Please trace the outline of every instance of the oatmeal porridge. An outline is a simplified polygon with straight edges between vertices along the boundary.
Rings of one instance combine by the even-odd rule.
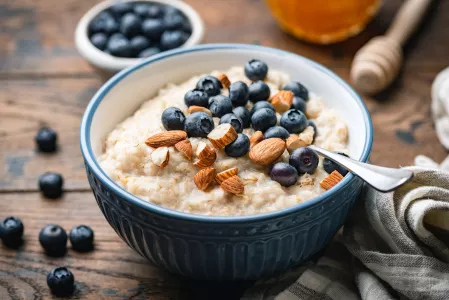
[[[196,76],[180,84],[169,84],[159,91],[155,97],[145,102],[136,113],[119,124],[106,138],[100,165],[112,180],[131,193],[147,201],[172,209],[195,214],[229,216],[256,214],[278,210],[292,206],[315,197],[332,187],[325,185],[337,175],[337,183],[347,172],[340,167],[316,155],[307,145],[313,144],[329,150],[348,154],[347,142],[348,134],[346,124],[335,111],[327,107],[319,96],[314,94],[297,82],[292,82],[288,74],[266,68],[256,64],[248,71],[251,61],[244,68],[239,66],[205,75]]]

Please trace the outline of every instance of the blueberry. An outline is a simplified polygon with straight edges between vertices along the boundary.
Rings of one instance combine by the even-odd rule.
[[[280,125],[286,129],[291,133],[301,133],[308,125],[308,121],[305,115],[300,111],[296,109],[290,109],[282,115],[280,122]]]
[[[226,114],[231,113],[233,108],[231,100],[226,96],[222,95],[219,95],[209,98],[209,109],[214,117],[218,117],[220,118]]]
[[[302,98],[294,96],[291,108],[294,109],[300,110],[301,112],[306,113],[306,103]]]
[[[137,15],[142,18],[144,18],[148,16],[148,11],[150,7],[150,4],[146,3],[136,3],[133,8],[133,12]]]
[[[228,113],[221,117],[219,124],[228,123],[234,128],[237,133],[241,133],[243,130],[243,121],[233,113]]]
[[[189,91],[185,94],[184,99],[185,104],[189,107],[193,105],[197,106],[208,107],[209,101],[209,97],[207,93],[201,89],[194,89],[190,91]]]
[[[282,186],[287,187],[294,185],[297,181],[298,179],[298,173],[296,169],[292,166],[286,163],[282,162],[278,162],[271,168],[270,173],[270,178],[275,181],[281,184]]]
[[[47,276],[47,284],[50,289],[54,295],[59,296],[68,296],[73,293],[74,289],[74,276],[71,271],[64,267],[57,267],[51,270]]]
[[[250,146],[250,141],[247,135],[240,133],[239,133],[236,139],[231,143],[226,146],[224,150],[227,155],[233,157],[240,157],[245,155],[248,153]]]
[[[90,38],[91,43],[97,48],[101,50],[104,50],[106,46],[108,39],[105,33],[94,33]]]
[[[185,19],[183,23],[183,25],[182,30],[187,33],[190,34],[192,33],[192,26],[191,22],[187,19]]]
[[[162,48],[168,50],[180,47],[182,45],[186,42],[189,37],[186,33],[182,31],[177,30],[175,31],[166,31],[162,34],[160,42]]]
[[[152,56],[161,52],[162,51],[158,48],[156,47],[150,47],[140,52],[138,55],[139,58],[144,58]]]
[[[298,97],[302,98],[304,101],[308,101],[309,97],[309,93],[306,87],[304,86],[300,83],[296,81],[292,81],[283,87],[283,90],[288,90],[292,91],[295,96]]]
[[[49,224],[42,229],[39,234],[39,242],[46,252],[48,254],[52,256],[59,256],[65,253],[66,249],[67,241],[67,234],[65,230],[61,227],[59,225]]]
[[[330,174],[334,171],[338,171],[342,176],[345,176],[348,172],[348,171],[338,164],[326,158],[325,158],[323,162],[323,167],[325,171],[329,174]],[[344,156],[349,157],[347,154],[339,152],[336,152],[339,154]]]
[[[126,37],[121,34],[115,34],[110,37],[106,48],[110,53],[111,55],[119,57],[130,57],[132,53],[132,52],[129,41]]]
[[[275,111],[272,110],[268,108],[263,108],[256,111],[255,111],[251,118],[251,120],[252,126],[255,131],[261,131],[263,132],[277,123],[277,119]]]
[[[130,3],[119,3],[110,7],[110,11],[116,16],[119,17],[123,16],[125,14],[133,11],[133,5]]]
[[[82,252],[87,252],[92,250],[93,248],[94,234],[93,230],[89,227],[85,225],[80,225],[72,228],[69,234],[70,241],[74,250]]]
[[[243,128],[249,128],[251,125],[251,117],[250,113],[246,107],[244,106],[239,106],[233,109],[233,113],[242,120],[243,124]]]
[[[213,76],[205,76],[201,78],[200,78],[196,85],[196,88],[199,89],[203,90],[210,96],[215,96],[219,94],[220,94],[222,86],[221,82],[215,77]]]
[[[203,112],[197,112],[187,116],[184,128],[189,137],[206,137],[212,131],[214,127],[214,123],[212,118],[207,114]]]
[[[280,126],[273,126],[266,130],[264,134],[264,138],[268,139],[269,138],[280,138],[284,140],[285,141],[290,135],[288,131],[284,128]]]
[[[185,17],[180,13],[169,13],[168,15],[167,13],[163,19],[163,20],[165,27],[169,30],[173,30],[182,29],[184,25]]]
[[[136,56],[145,49],[149,47],[150,46],[150,42],[146,37],[142,36],[134,36],[130,41],[130,46],[133,56]]]
[[[105,19],[104,27],[104,31],[105,33],[110,35],[111,34],[118,32],[120,28],[120,25],[115,19],[111,18],[106,20]]]
[[[249,79],[253,81],[264,80],[267,74],[268,70],[268,66],[263,61],[255,59],[251,59],[253,60],[248,61],[244,69],[246,75]]]
[[[186,119],[184,113],[178,108],[174,107],[170,107],[166,109],[165,109],[161,116],[162,123],[165,129],[169,131],[170,130],[183,130],[184,128],[184,124]]]
[[[93,19],[89,24],[88,29],[90,35],[100,32],[106,32],[106,23],[110,22],[111,20],[114,21],[114,19],[111,14],[105,11],[103,11],[95,17]]]
[[[35,137],[35,141],[37,145],[38,150],[42,152],[55,152],[57,149],[57,139],[58,139],[56,131],[52,129],[46,127],[42,127],[37,133]]]
[[[243,82],[242,81],[238,81],[233,83],[232,83],[229,88],[229,97],[231,100],[234,106],[244,106],[247,104],[249,97],[249,89],[247,85]]]
[[[147,37],[154,40],[159,40],[162,34],[165,30],[165,29],[164,25],[162,21],[158,19],[147,19],[145,20],[144,20],[141,26],[141,32]]]
[[[60,175],[61,174],[48,172],[49,173],[42,174],[39,178],[39,188],[42,194],[47,198],[58,198],[62,195],[63,191],[63,185],[64,181],[62,176]]]
[[[17,247],[22,243],[22,239],[24,231],[24,226],[21,220],[15,217],[6,217],[0,224],[0,238],[6,246],[13,248]]]
[[[269,87],[265,82],[261,81],[259,81],[252,83],[249,87],[249,98],[252,102],[256,102],[264,100],[267,100],[270,96],[271,92]]]
[[[293,151],[291,155],[289,160],[289,164],[296,168],[296,169],[300,175],[307,173],[309,174],[313,174],[318,166],[319,160],[318,154],[313,150],[307,147],[302,147]]]
[[[309,120],[308,122],[308,126],[309,126],[313,127],[314,131],[314,133],[312,143],[313,144],[317,135],[318,131],[316,124],[312,121]]]
[[[149,18],[157,18],[161,17],[164,13],[164,12],[161,6],[157,4],[152,4],[149,8],[147,13]]]
[[[120,32],[122,33],[129,38],[138,35],[140,32],[141,24],[141,20],[138,16],[133,13],[127,13],[121,18],[120,25]]]
[[[272,110],[275,111],[275,109],[272,104],[267,101],[260,101],[256,103],[255,104],[251,110],[250,114],[251,116],[258,110],[263,108],[267,108]]]

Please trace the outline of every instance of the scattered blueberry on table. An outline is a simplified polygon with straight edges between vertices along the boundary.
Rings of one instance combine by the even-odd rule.
[[[68,268],[64,267],[56,267],[49,272],[47,276],[47,284],[53,294],[57,296],[68,296],[72,294],[75,288],[74,281],[74,276],[72,272]]]
[[[61,174],[50,172],[49,172],[42,174],[39,178],[39,183],[38,181],[39,188],[41,192],[46,198],[50,198],[53,199],[61,197],[63,193],[63,188],[64,180]]]
[[[37,145],[38,150],[42,152],[55,152],[57,149],[57,143],[58,137],[56,132],[52,129],[47,127],[42,127],[37,133],[35,137],[35,141]]]
[[[0,224],[0,238],[6,246],[11,248],[15,248],[21,244],[24,231],[24,226],[22,222],[19,218],[13,217],[6,217]]]
[[[39,234],[39,241],[41,245],[44,249],[47,254],[51,256],[62,256],[66,252],[67,238],[67,234],[65,230],[61,226],[53,224],[49,224],[42,229]]]
[[[84,225],[80,225],[72,228],[69,234],[69,238],[73,249],[80,252],[86,252],[91,251],[94,247],[94,233],[92,229],[88,226]]]
[[[127,3],[118,3],[99,13],[90,23],[88,27],[88,33],[91,43],[98,49],[116,57],[139,58],[149,57],[162,51],[176,48],[182,46],[190,37],[192,30],[192,25],[186,16],[178,9],[164,4],[153,2],[129,2]]]

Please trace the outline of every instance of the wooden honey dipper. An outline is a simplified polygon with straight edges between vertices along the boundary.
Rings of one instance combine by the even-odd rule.
[[[399,73],[403,59],[402,47],[408,40],[419,24],[426,12],[432,0],[407,0],[400,9],[385,35],[376,37],[372,39],[357,52],[352,63],[350,77],[353,84],[360,91],[367,94],[375,94],[381,91],[392,83]]]

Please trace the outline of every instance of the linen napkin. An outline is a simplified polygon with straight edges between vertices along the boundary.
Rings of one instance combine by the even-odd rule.
[[[301,266],[278,277],[258,282],[246,292],[242,299],[247,300],[259,299],[296,300],[300,299],[341,300],[361,299],[366,300],[405,299],[414,299],[445,300],[449,299],[449,242],[449,231],[442,230],[449,217],[449,172],[435,168],[409,167],[415,174],[414,180],[400,189],[390,193],[380,193],[368,187],[364,189],[344,227],[327,249],[324,255],[317,262]],[[435,224],[437,228],[427,224],[429,220]]]

